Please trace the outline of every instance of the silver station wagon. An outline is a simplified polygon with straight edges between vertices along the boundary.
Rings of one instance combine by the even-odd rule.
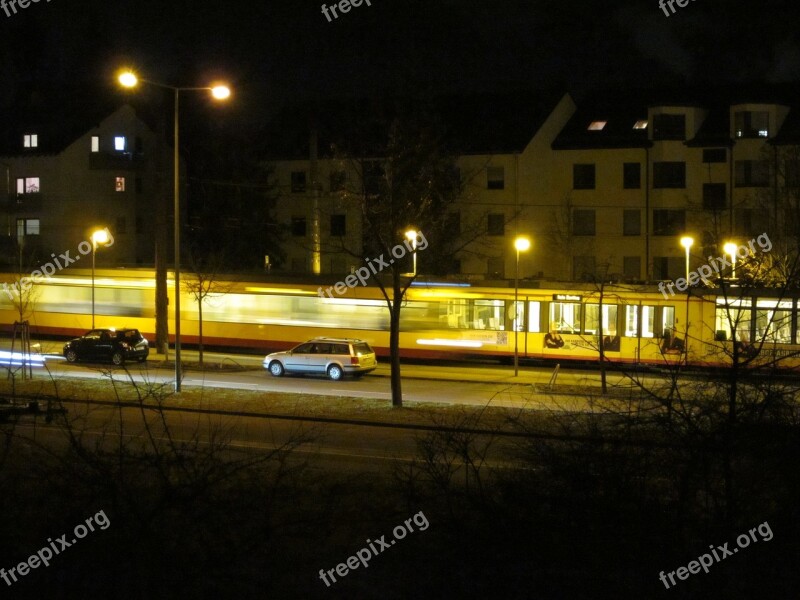
[[[360,339],[332,338],[321,337],[310,340],[288,351],[272,353],[265,357],[263,365],[273,376],[278,377],[286,373],[299,373],[326,374],[332,380],[340,380],[346,374],[358,377],[373,370],[378,366],[375,353],[368,343]]]

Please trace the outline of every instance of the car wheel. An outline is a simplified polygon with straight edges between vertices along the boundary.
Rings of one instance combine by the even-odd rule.
[[[118,351],[113,354],[111,358],[114,365],[120,366],[120,365],[124,364],[124,357],[122,353]]]
[[[77,355],[75,351],[71,349],[70,349],[65,352],[65,357],[68,362],[73,363],[77,361]]]
[[[329,365],[327,372],[328,376],[331,380],[337,381],[342,379],[344,373],[342,369],[339,365]]]
[[[278,361],[274,361],[269,364],[269,370],[272,376],[277,377],[281,377],[284,373],[284,368],[282,364]]]

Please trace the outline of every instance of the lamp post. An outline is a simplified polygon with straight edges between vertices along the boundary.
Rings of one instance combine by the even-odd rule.
[[[514,310],[512,324],[514,331],[514,362],[515,376],[518,376],[518,333],[519,329],[518,320],[519,313],[518,308],[519,269],[520,252],[524,252],[529,250],[531,244],[529,238],[520,236],[515,239],[514,246],[516,251],[515,272],[515,281]]]
[[[417,244],[418,232],[415,230],[409,230],[405,232],[406,238],[412,242],[413,264],[413,271],[411,274],[412,277],[415,277],[417,273]]]
[[[680,239],[680,243],[685,249],[686,262],[685,267],[685,274],[688,286],[690,267],[690,250],[694,242],[693,238],[686,236]]]
[[[91,234],[92,246],[92,322],[92,330],[95,326],[95,259],[97,247],[98,244],[106,244],[109,240],[107,230],[96,230]]]
[[[179,91],[210,91],[213,97],[218,100],[228,99],[231,93],[227,86],[219,85],[212,87],[176,87],[137,77],[132,71],[124,71],[118,77],[119,82],[123,87],[131,88],[135,87],[139,81],[162,88],[172,90],[174,94],[174,134],[173,157],[174,229],[174,280],[175,312],[175,392],[181,391],[180,317],[180,218],[179,185]]]
[[[726,254],[730,255],[731,259],[732,269],[731,279],[735,281],[736,275],[735,276],[736,263],[737,245],[731,242],[724,244],[723,249]]]

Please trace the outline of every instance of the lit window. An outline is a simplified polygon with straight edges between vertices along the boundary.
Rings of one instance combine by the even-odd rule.
[[[607,121],[592,121],[588,127],[589,132],[590,131],[602,131],[607,124]]]
[[[99,136],[92,136],[91,139],[91,152],[95,153],[100,151],[99,150]]]
[[[120,151],[125,151],[126,149],[126,138],[123,136],[116,136],[115,139],[115,150]]]
[[[22,238],[28,235],[40,235],[40,223],[39,219],[17,219],[17,234],[18,238]]]
[[[633,129],[637,130],[641,130],[646,129],[648,125],[648,121],[646,120],[639,120],[634,124]]]
[[[40,182],[39,177],[30,177],[26,178],[17,178],[17,195],[30,194],[34,194],[40,192]]]
[[[118,192],[124,192],[125,190],[125,177],[116,177],[115,180],[115,190]]]
[[[38,147],[38,134],[25,134],[24,137],[24,148],[34,148]]]

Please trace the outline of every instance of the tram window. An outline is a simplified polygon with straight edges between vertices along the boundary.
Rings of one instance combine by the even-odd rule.
[[[442,325],[451,329],[467,329],[468,303],[467,299],[451,299],[440,304],[441,308],[439,319]]]
[[[654,327],[656,322],[655,317],[656,307],[652,306],[642,306],[642,326],[641,337],[646,338],[652,338],[656,337]]]
[[[560,333],[580,333],[581,313],[582,304],[576,303],[568,303],[552,302],[550,305],[550,315],[551,329],[555,329]]]
[[[656,322],[656,328],[655,332],[656,337],[664,337],[665,332],[674,332],[675,328],[675,307],[671,306],[664,306],[656,308],[660,310],[660,317]]]
[[[755,342],[778,343],[788,344],[792,342],[791,317],[792,301],[758,300],[757,305],[755,327]]]
[[[472,319],[470,323],[471,327],[475,329],[505,330],[504,309],[505,302],[501,300],[474,300]]]
[[[540,320],[541,302],[531,301],[528,308],[529,312],[528,325],[528,332],[541,332],[540,324]]]
[[[751,343],[750,335],[751,315],[752,312],[750,300],[737,300],[729,301],[726,306],[724,298],[718,298],[715,319],[715,339],[720,340],[733,340],[732,331],[736,331],[736,340]]]
[[[596,335],[598,334],[600,318],[600,304],[587,304],[585,307],[585,319],[583,331],[584,334]],[[617,326],[617,305],[611,304],[603,304],[603,330],[602,335],[616,334]]]
[[[625,308],[625,318],[624,337],[638,337],[639,329],[638,330],[639,316],[639,305],[627,305]]]

